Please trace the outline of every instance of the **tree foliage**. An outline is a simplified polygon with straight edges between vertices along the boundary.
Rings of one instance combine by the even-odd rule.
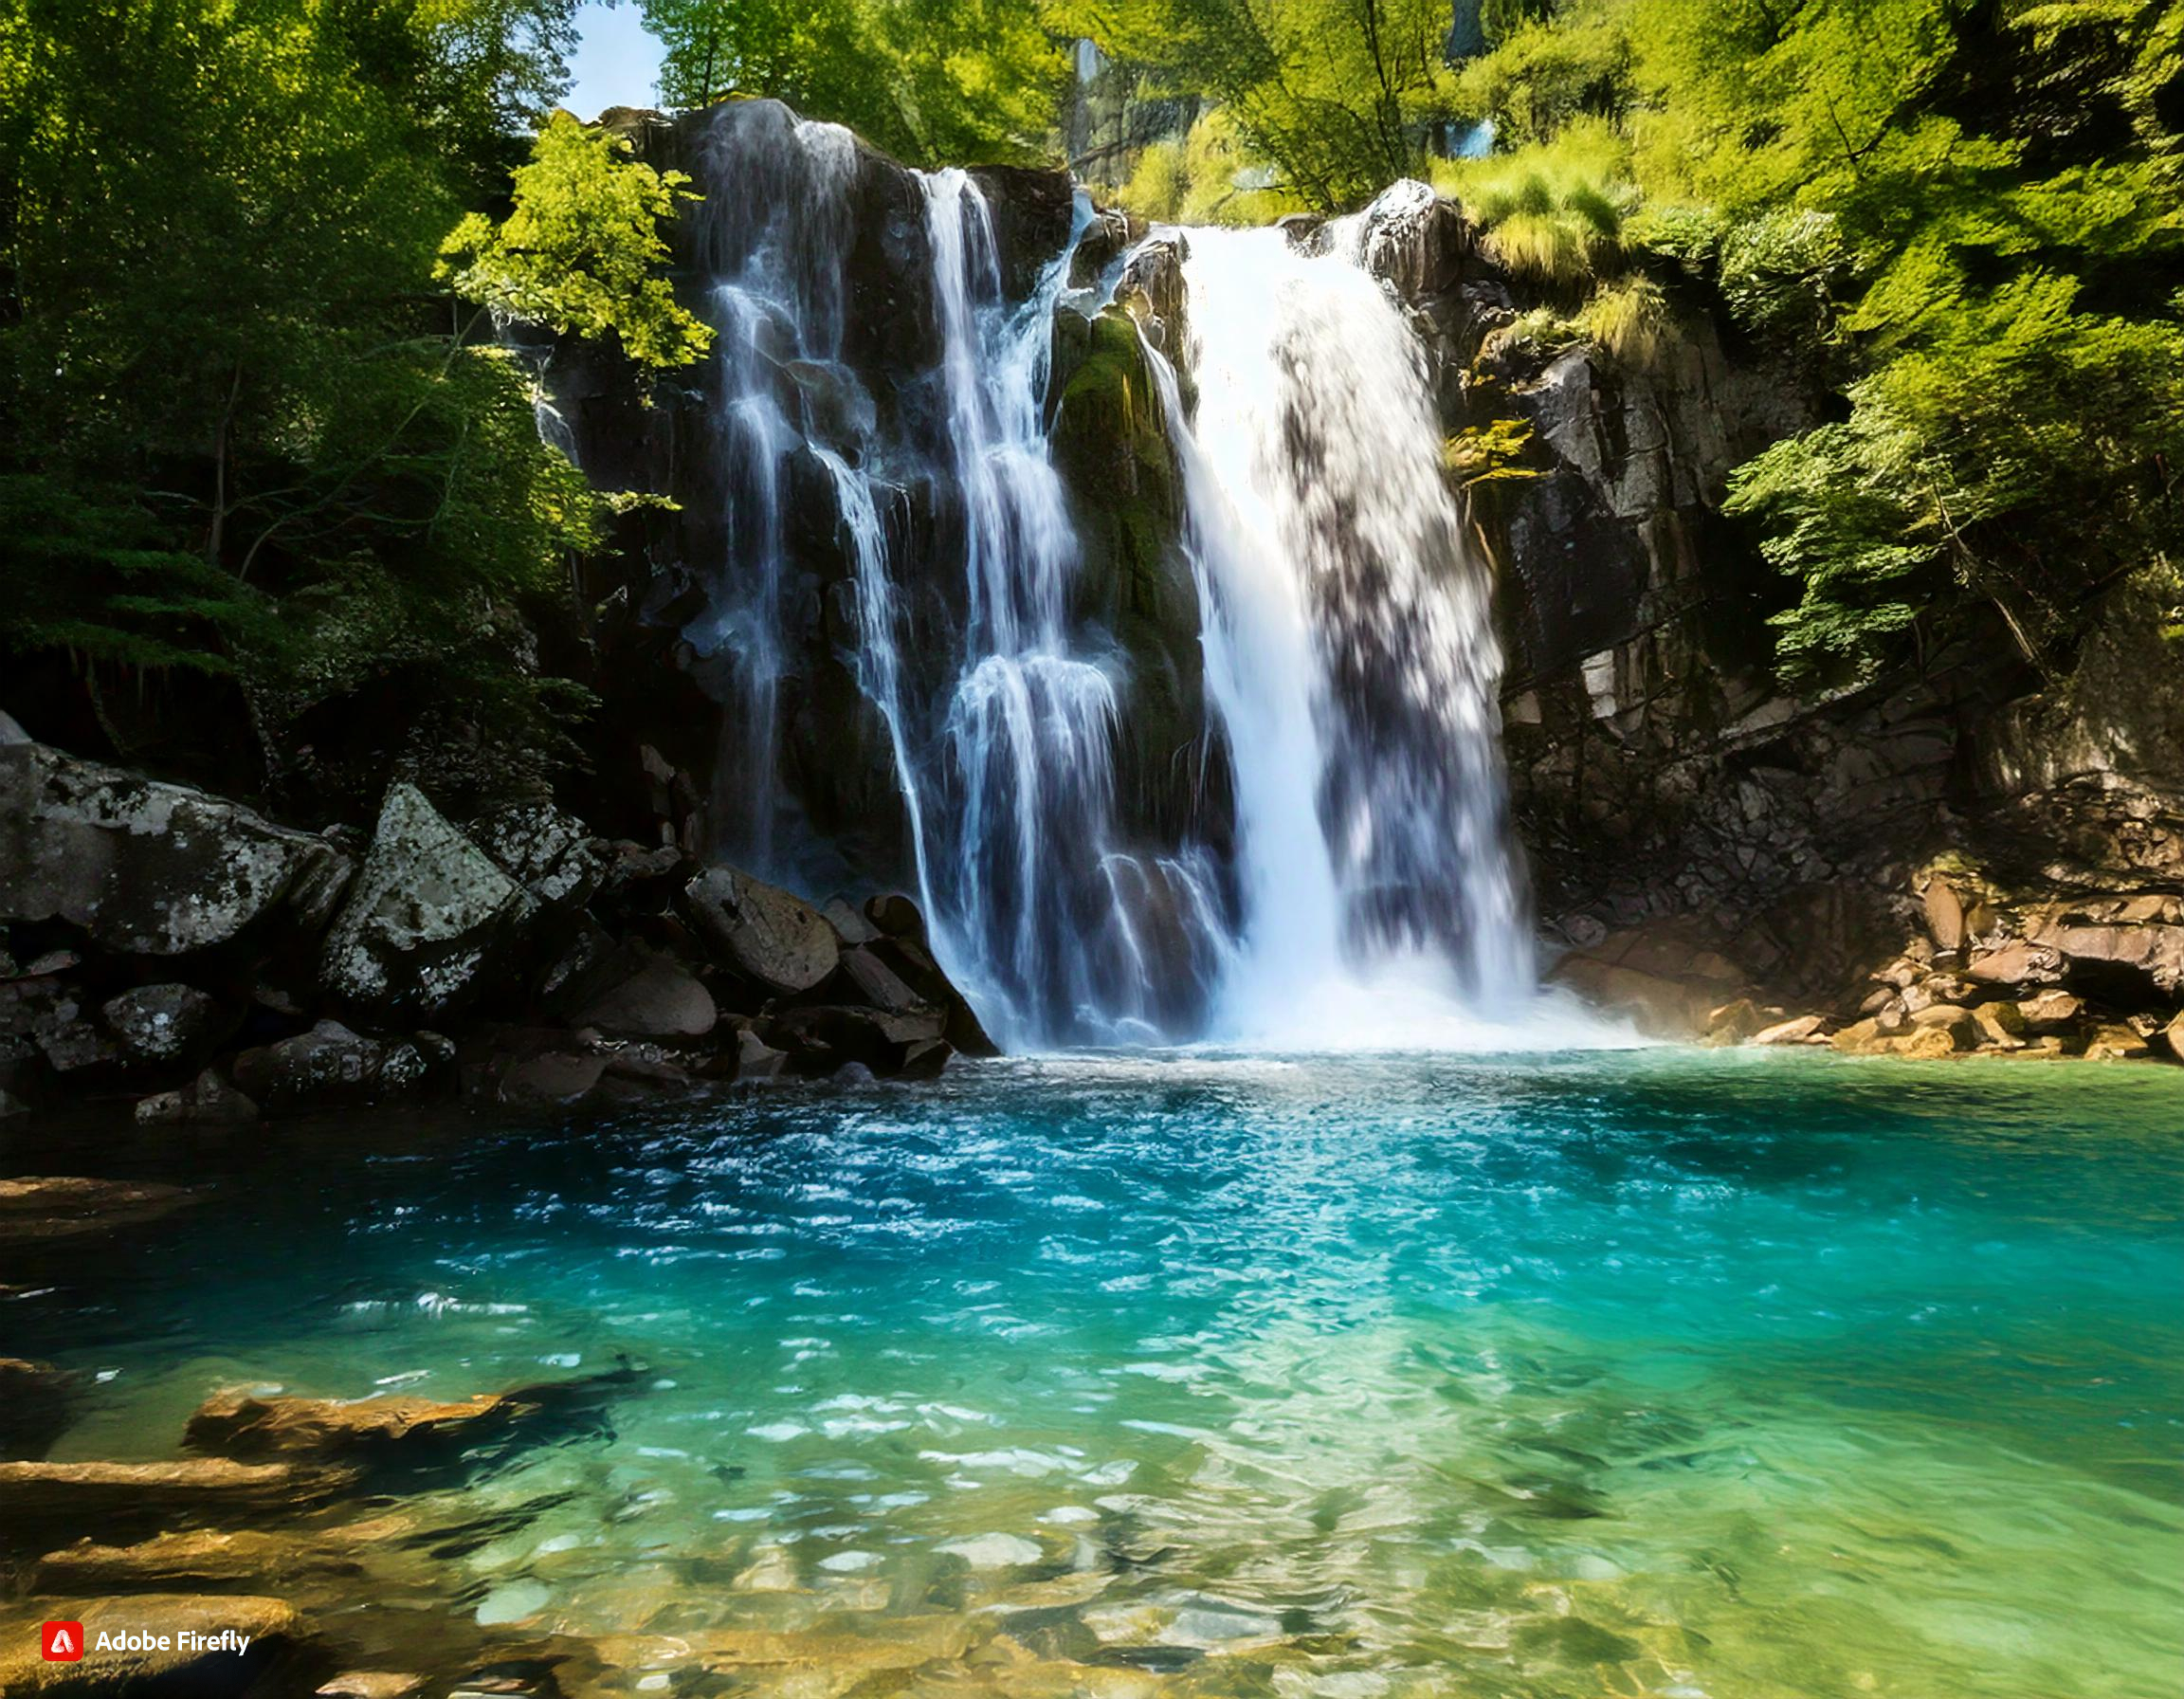
[[[692,107],[735,95],[779,98],[806,117],[846,124],[877,145],[912,164],[1017,162],[1047,158],[1068,66],[1062,42],[1034,0],[639,0],[646,27],[664,44],[662,93],[673,104]]]
[[[488,318],[435,283],[439,249],[466,207],[507,189],[515,136],[561,87],[570,0],[0,0],[0,654],[68,656],[93,695],[194,673],[235,680],[261,729],[399,665],[476,729],[493,725],[519,755],[552,740],[539,709],[558,694],[524,662],[507,609],[562,588],[566,556],[596,539],[595,499],[569,461],[538,441],[529,371],[492,342]],[[547,159],[517,192],[534,226],[578,222],[591,221],[589,310],[620,327],[649,322],[638,223],[660,207],[608,170],[603,198]],[[464,280],[497,303],[526,311],[505,226],[480,251],[507,264]]]

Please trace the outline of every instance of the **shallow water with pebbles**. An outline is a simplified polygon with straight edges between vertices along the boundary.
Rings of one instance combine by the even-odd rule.
[[[645,1372],[601,1433],[514,1454],[462,1489],[465,1510],[514,1513],[429,1569],[426,1608],[488,1634],[583,1645],[563,1682],[604,1692],[1432,1695],[2169,1699],[2184,1680],[2184,1074],[2078,1065],[1902,1063],[1658,1050],[1552,1055],[1262,1057],[1194,1052],[998,1062],[919,1089],[786,1087],[693,1110],[479,1129],[366,1117],[192,1157],[227,1173],[208,1203],[102,1270],[97,1303],[27,1343],[100,1376],[93,1409],[58,1455],[166,1454],[194,1403],[226,1383],[351,1398],[394,1388],[450,1397],[635,1361]]]

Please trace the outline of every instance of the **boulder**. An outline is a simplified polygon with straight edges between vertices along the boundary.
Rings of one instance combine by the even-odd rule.
[[[0,1691],[12,1695],[170,1694],[196,1699],[240,1699],[280,1678],[279,1667],[306,1634],[302,1620],[290,1604],[273,1598],[227,1594],[205,1596],[155,1593],[69,1601],[65,1616],[81,1623],[88,1644],[96,1649],[100,1635],[126,1636],[142,1650],[94,1650],[79,1662],[48,1662],[43,1658],[38,1630],[43,1621],[63,1616],[51,1600],[31,1600],[0,1624]]]
[[[1777,1023],[1763,1029],[1753,1035],[1752,1043],[1764,1046],[1783,1046],[1828,1042],[1822,1030],[1827,1024],[1826,1018],[1818,1014],[1807,1014]]]
[[[1973,1016],[1979,1030],[1981,1048],[2009,1050],[2023,1048],[2028,1025],[2017,1004],[2006,1000],[1980,1005],[1973,1009]]]
[[[901,1015],[861,1007],[817,1006],[786,1010],[774,1018],[767,1035],[790,1052],[792,1067],[803,1072],[828,1072],[847,1062],[861,1063],[879,1076],[898,1073],[913,1048],[944,1038],[944,1017],[937,1011]]]
[[[2011,985],[2053,983],[2062,977],[2062,959],[2055,950],[2021,939],[2010,941],[1974,959],[1966,971],[1973,979],[1988,985]]]
[[[2184,1062],[2184,1013],[2179,1013],[2162,1028],[2159,1037],[2160,1044],[2174,1059]]]
[[[234,1024],[218,1001],[207,994],[182,983],[164,983],[140,987],[108,999],[100,1008],[101,1018],[118,1044],[124,1066],[155,1067],[199,1060],[209,1054]]]
[[[835,970],[841,951],[835,931],[819,913],[800,898],[732,868],[717,867],[698,875],[684,889],[684,908],[697,933],[720,963],[778,993],[796,994],[814,989]]]
[[[755,1032],[746,1028],[738,1033],[736,1073],[737,1079],[769,1079],[776,1077],[784,1071],[789,1062],[787,1053],[765,1043]]]
[[[1708,1038],[1718,1043],[1739,1043],[1752,1037],[1771,1023],[1750,997],[1739,997],[1711,1010],[1706,1018],[1705,1028]]]
[[[328,934],[322,959],[324,984],[343,1003],[382,1021],[431,1018],[473,1001],[503,965],[502,955],[536,909],[524,890],[442,816],[415,787],[401,782],[389,789],[374,837],[348,901]]]
[[[1910,1018],[1914,1035],[1924,1032],[1939,1032],[1947,1035],[1954,1050],[1976,1050],[1985,1034],[1973,1011],[1960,1005],[1938,1003],[1914,1012]]]
[[[881,893],[868,898],[864,906],[865,917],[882,933],[891,938],[905,939],[922,945],[927,941],[926,923],[915,901],[903,893]]]
[[[2149,1040],[2126,1024],[2102,1023],[2095,1027],[2088,1039],[2084,1052],[2087,1059],[2100,1060],[2141,1059],[2153,1054]]]
[[[926,1007],[925,1001],[901,979],[876,952],[868,948],[852,948],[842,953],[841,969],[862,1002],[894,1014],[911,1014]]]
[[[2017,1002],[2017,1008],[2028,1031],[2034,1033],[2059,1033],[2074,1030],[2084,1014],[2084,1003],[2080,997],[2059,989],[2048,989]]]
[[[261,1118],[260,1106],[249,1097],[232,1087],[213,1069],[205,1069],[190,1087],[143,1098],[134,1107],[135,1120],[143,1124],[232,1125],[252,1124]]]
[[[24,741],[0,746],[0,921],[66,921],[111,951],[169,958],[228,945],[246,936],[316,935],[324,925],[354,872],[350,859],[322,838],[273,826],[247,809],[187,787],[161,783]]]
[[[648,1038],[701,1037],[712,1032],[719,1016],[717,1007],[706,988],[678,960],[633,946],[624,953],[625,974],[610,978],[606,988],[582,1005],[573,1018],[573,1024],[616,1036]]]
[[[882,936],[879,928],[862,912],[845,898],[837,896],[828,900],[821,908],[821,913],[834,928],[843,943],[853,946],[870,943]]]
[[[155,1221],[195,1201],[196,1194],[186,1188],[152,1182],[131,1182],[75,1177],[41,1177],[0,1180],[0,1244],[35,1243],[101,1233]]]
[[[2082,978],[2102,985],[2134,985],[2169,999],[2184,992],[2184,926],[2154,925],[2066,925],[2044,929],[2036,941],[2057,951],[2074,983]]]
[[[384,1043],[356,1032],[330,1018],[317,1023],[309,1032],[241,1053],[233,1063],[234,1085],[269,1113],[289,1113],[314,1108],[365,1104],[408,1095],[426,1083],[428,1060],[418,1047],[409,1042]]]
[[[1929,879],[1922,893],[1922,902],[1928,932],[1938,951],[1952,954],[1963,948],[1967,934],[1964,908],[1956,892],[1944,878],[1935,875]]]
[[[583,907],[602,886],[608,868],[608,851],[580,820],[546,802],[513,804],[473,821],[466,835],[546,913],[573,912]]]
[[[583,1099],[597,1087],[606,1070],[607,1059],[602,1053],[589,1051],[547,1050],[505,1062],[493,1087],[496,1101],[511,1106],[566,1105]]]

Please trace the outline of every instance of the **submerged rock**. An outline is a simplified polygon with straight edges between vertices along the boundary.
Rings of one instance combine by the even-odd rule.
[[[67,1694],[161,1693],[198,1699],[239,1698],[261,1686],[305,1635],[303,1621],[291,1605],[278,1599],[241,1595],[203,1596],[152,1593],[70,1601],[69,1618],[80,1620],[91,1653],[76,1663],[45,1661],[38,1634],[41,1622],[57,1615],[48,1599],[17,1609],[0,1626],[0,1692],[14,1694]],[[130,1635],[133,1650],[98,1649],[101,1635]]]
[[[383,1020],[433,1018],[474,999],[501,963],[497,959],[536,907],[524,890],[441,815],[415,787],[398,782],[386,795],[373,840],[352,893],[327,937],[322,970],[327,989],[347,1005]]]
[[[354,1472],[279,1464],[248,1465],[224,1458],[203,1457],[155,1462],[0,1462],[0,1539],[37,1539],[55,1526],[75,1534],[89,1529],[169,1527],[183,1520],[253,1519],[305,1507],[346,1490],[356,1481]]]
[[[0,744],[0,922],[65,920],[108,950],[167,958],[228,945],[246,935],[282,930],[317,935],[352,877],[353,863],[323,838],[271,825],[248,809],[198,791],[82,760],[33,742]]]
[[[46,1241],[101,1233],[155,1221],[197,1200],[191,1189],[154,1182],[132,1182],[76,1177],[44,1177],[0,1180],[0,1245]]]

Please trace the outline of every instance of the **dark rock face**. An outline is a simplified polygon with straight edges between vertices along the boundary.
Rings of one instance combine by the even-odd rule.
[[[361,1035],[335,1021],[324,1020],[303,1034],[240,1054],[232,1065],[236,1085],[255,1102],[275,1112],[368,1104],[409,1095],[425,1085],[428,1061],[416,1045],[406,1041],[391,1045]]]
[[[1519,477],[1474,485],[1470,517],[1497,564],[1499,617],[1507,662],[1503,712],[1516,820],[1531,860],[1548,938],[1569,949],[1558,977],[1668,1032],[1702,1032],[1744,992],[1854,1015],[1875,970],[1925,927],[1920,867],[1944,851],[1984,871],[1990,912],[2075,913],[2099,897],[2184,891],[2184,673],[2161,649],[2152,591],[2126,582],[2066,686],[2035,696],[2005,636],[1935,654],[1848,695],[1800,701],[1774,685],[1768,618],[1790,593],[1720,508],[1730,470],[1773,442],[1817,423],[1819,399],[1791,372],[1728,349],[1702,315],[1684,314],[1679,336],[1644,367],[1628,367],[1591,344],[1538,348],[1510,329],[1530,300],[1488,260],[1458,207],[1419,192],[1391,200],[1365,234],[1366,262],[1404,301],[1436,365],[1445,423],[1452,433],[1509,421],[1532,433]],[[2102,938],[2110,967],[2073,969],[2083,980],[2105,975],[2113,1009],[2173,1007],[2179,998],[2159,980],[2160,942]],[[1973,959],[1990,986],[2037,989],[2039,951],[2070,927],[2053,919]]]

